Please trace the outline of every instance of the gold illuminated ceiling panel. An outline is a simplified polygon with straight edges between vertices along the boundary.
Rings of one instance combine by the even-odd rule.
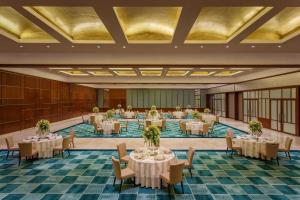
[[[34,24],[11,7],[0,7],[0,33],[5,36],[19,43],[57,43],[57,41],[48,34],[45,32],[40,28]]]
[[[155,70],[151,70],[143,71],[144,70],[140,71],[142,76],[161,76],[162,72],[163,71]]]
[[[180,15],[182,7],[113,7],[123,31],[127,39],[128,43],[171,43]]]
[[[226,71],[221,71],[215,74],[214,75],[214,76],[218,76],[225,77],[232,76],[242,73],[243,71],[228,70],[224,70]]]
[[[184,76],[188,74],[189,72],[190,71],[178,70],[169,70],[166,75],[167,76],[178,76],[176,77],[180,76]]]
[[[74,43],[114,43],[114,42],[111,36],[93,8],[91,7],[68,7],[34,6],[24,8],[27,10],[58,32],[69,40]]]
[[[114,75],[107,71],[88,71],[88,73],[92,74],[90,75],[99,76],[112,76]]]
[[[116,75],[121,76],[137,76],[136,72],[132,70],[119,70],[117,71],[113,71]]]
[[[59,71],[59,72],[72,76],[86,76],[90,75],[86,73],[79,70],[61,70],[63,71]]]
[[[198,17],[195,22],[186,39],[185,43],[227,43],[240,33],[242,31],[253,23],[272,8],[258,7],[205,7],[201,9]]]
[[[202,71],[197,71],[193,72],[189,75],[192,76],[209,76],[215,73],[216,72]]]
[[[259,28],[247,37],[243,42],[244,43],[282,43],[300,34],[300,7],[287,7],[280,12]]]

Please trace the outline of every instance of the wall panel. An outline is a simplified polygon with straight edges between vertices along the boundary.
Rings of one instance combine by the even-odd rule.
[[[16,131],[27,128],[34,127],[37,121],[43,118],[51,121],[52,122],[58,121],[82,115],[80,114],[91,112],[92,107],[96,105],[96,89],[78,85],[42,78],[0,70],[0,134]]]

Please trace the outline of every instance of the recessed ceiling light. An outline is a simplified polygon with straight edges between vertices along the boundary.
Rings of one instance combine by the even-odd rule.
[[[227,45],[226,48],[229,48],[231,46]]]
[[[175,44],[174,48],[178,48],[177,44],[176,46]]]
[[[70,47],[74,48],[76,46],[73,45]]]
[[[251,48],[255,48],[255,45],[251,45]]]
[[[283,46],[279,45],[278,44],[278,48],[281,48]]]
[[[123,47],[124,48],[126,48],[125,44]]]
[[[203,44],[202,46],[201,44],[200,48],[204,48]]]
[[[23,48],[23,46],[21,45],[18,47]]]
[[[50,48],[50,45],[47,45],[46,48]]]
[[[99,45],[97,45],[97,48],[101,48],[101,46]]]

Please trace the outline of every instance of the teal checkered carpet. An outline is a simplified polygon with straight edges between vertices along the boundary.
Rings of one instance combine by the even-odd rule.
[[[45,200],[76,200],[119,199],[124,200],[147,199],[169,199],[168,193],[166,189],[154,189],[135,187],[129,182],[125,182],[122,188],[122,192],[118,194],[118,181],[115,187],[112,185],[114,176],[112,168],[111,157],[113,155],[117,157],[117,151],[71,151],[71,156],[63,159],[58,156],[54,158],[37,160],[32,163],[24,160],[18,169],[17,158],[5,160],[5,152],[3,150],[0,154],[1,158],[0,163],[0,199],[11,200],[36,200],[40,199]],[[175,190],[172,193],[172,199],[182,199],[211,200],[216,199],[227,200],[300,200],[300,152],[292,152],[292,161],[282,158],[278,167],[276,163],[268,163],[258,160],[235,156],[231,158],[221,151],[197,151],[193,161],[193,177],[191,178],[188,171],[184,171],[184,194],[181,194],[181,190],[180,185],[175,186]],[[186,159],[186,151],[174,151],[178,159]]]
[[[75,132],[77,138],[88,138],[105,137],[109,137],[132,138],[137,138],[141,137],[142,130],[138,130],[138,124],[136,121],[132,121],[128,123],[128,131],[127,133],[124,129],[120,134],[106,135],[108,134],[95,134],[94,132],[94,128],[92,125],[86,124],[80,124],[55,132],[58,134],[65,136],[69,134],[71,128],[73,128]],[[196,135],[187,135],[181,132],[179,128],[179,122],[173,121],[169,121],[165,124],[167,125],[167,129],[162,131],[161,133],[161,137],[164,138],[173,138],[198,137],[202,137],[204,136]],[[230,128],[232,129],[236,136],[246,134],[246,133],[242,131],[228,126],[224,124],[219,123],[214,126],[214,131],[208,136],[214,138],[225,137],[227,129]],[[123,123],[125,122],[120,122]]]

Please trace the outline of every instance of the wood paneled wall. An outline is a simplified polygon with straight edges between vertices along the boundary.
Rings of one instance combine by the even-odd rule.
[[[91,112],[92,107],[96,105],[96,89],[78,85],[37,77],[14,73],[0,70],[0,134],[21,130],[27,128],[34,127],[37,121],[41,119],[47,119],[53,122],[62,120],[82,115],[84,113]]]

